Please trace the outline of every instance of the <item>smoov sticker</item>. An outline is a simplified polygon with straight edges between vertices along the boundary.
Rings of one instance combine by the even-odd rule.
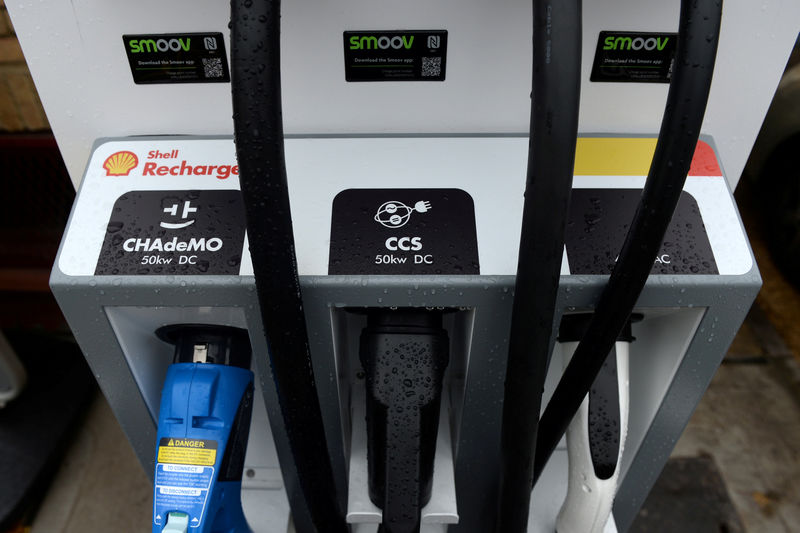
[[[134,82],[138,84],[197,83],[229,82],[230,78],[222,33],[173,33],[171,34],[147,34],[123,35],[123,42],[128,59]]]
[[[446,72],[447,30],[407,30],[405,31],[347,31],[343,33],[345,68],[345,79],[349,82],[403,81],[444,81]]]
[[[677,34],[673,33],[618,32],[602,31],[599,36],[590,81],[598,82],[669,83],[671,76],[677,41]]]

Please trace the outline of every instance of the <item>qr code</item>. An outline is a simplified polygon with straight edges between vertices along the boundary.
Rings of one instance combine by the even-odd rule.
[[[441,76],[441,57],[422,57],[422,77],[437,77]]]
[[[202,58],[205,76],[207,78],[219,78],[224,76],[222,62],[222,58]]]

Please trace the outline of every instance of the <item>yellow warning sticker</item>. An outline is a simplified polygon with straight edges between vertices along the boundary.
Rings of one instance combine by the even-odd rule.
[[[159,443],[157,458],[158,463],[184,464],[189,465],[212,466],[216,463],[217,442],[213,440],[196,439],[162,438]]]

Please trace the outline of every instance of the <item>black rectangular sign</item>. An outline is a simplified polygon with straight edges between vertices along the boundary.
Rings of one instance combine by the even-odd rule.
[[[641,196],[641,189],[573,189],[569,217],[565,235],[567,255],[571,274],[610,274],[617,260]],[[697,202],[691,194],[683,191],[650,274],[667,275],[718,274],[718,269]]]
[[[447,38],[447,30],[408,30],[404,31],[345,31],[343,37],[346,81],[351,82],[390,81],[444,81],[445,77]]]
[[[169,34],[123,35],[123,41],[134,81],[138,84],[195,83],[229,82],[230,78],[223,37],[222,33],[175,33]]]
[[[677,34],[671,33],[601,31],[599,37],[590,81],[597,82],[669,83],[671,76],[677,41]]]
[[[329,274],[381,274],[388,275],[417,274],[479,274],[477,238],[473,199],[467,192],[459,189],[349,189],[339,193],[333,202],[329,267]]]
[[[96,275],[172,275],[239,274],[245,233],[245,222],[241,193],[237,190],[215,190],[197,191],[182,190],[178,191],[131,191],[118,198],[114,205],[95,272]]]

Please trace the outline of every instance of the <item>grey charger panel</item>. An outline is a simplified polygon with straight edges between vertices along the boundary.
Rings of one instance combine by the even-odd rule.
[[[299,527],[307,520],[272,379],[253,278],[249,274],[245,240],[239,274],[94,275],[98,257],[85,259],[103,244],[110,212],[122,189],[138,182],[146,190],[178,190],[194,186],[214,190],[237,188],[231,173],[224,181],[215,175],[171,178],[165,183],[139,175],[114,181],[99,166],[116,145],[98,144],[98,150],[111,145],[88,166],[93,175],[84,180],[50,282],[54,293],[102,389],[148,475],[153,475],[158,395],[171,352],[160,347],[152,329],[173,321],[201,321],[246,327],[250,332],[253,360],[269,425],[259,437],[251,433],[255,465],[266,476],[261,482],[290,503]],[[304,264],[327,269],[327,249],[313,248],[321,260],[301,254],[301,283],[314,368],[338,493],[343,509],[347,499],[351,389],[360,374],[355,351],[360,324],[348,311],[373,307],[442,307],[461,311],[445,322],[454,356],[444,381],[449,402],[459,524],[448,527],[450,532],[487,532],[492,525],[499,458],[504,376],[514,283],[512,275],[303,275]],[[761,281],[746,241],[740,270],[733,274],[660,272],[649,279],[636,307],[645,319],[633,326],[638,340],[631,348],[631,406],[629,435],[622,461],[622,477],[613,512],[619,529],[626,531],[646,497],[757,294]],[[607,279],[606,275],[565,273],[561,277],[557,314],[592,310]],[[317,213],[329,207],[314,202],[295,211],[297,241],[324,242],[330,226],[318,227],[331,212]],[[486,217],[486,198],[474,195],[479,249],[496,245],[483,237],[497,222]],[[558,508],[539,513],[531,531],[545,530]],[[704,212],[711,247],[720,246],[712,213]],[[545,403],[560,373],[561,364],[550,364]],[[491,272],[499,260],[481,255],[481,271]],[[327,148],[341,146],[336,139],[305,139],[303,145],[334,143]],[[737,213],[727,214],[739,227],[729,227],[729,232],[742,232]],[[718,271],[728,268],[723,255],[716,254]],[[300,179],[296,186],[305,190],[313,185]],[[265,441],[274,442],[274,451],[268,452]],[[702,190],[706,183],[698,179],[694,184]],[[566,486],[566,474],[555,478]],[[193,140],[182,139],[182,149]]]

